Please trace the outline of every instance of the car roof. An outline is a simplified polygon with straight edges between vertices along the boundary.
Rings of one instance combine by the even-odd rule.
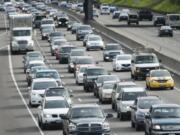
[[[120,46],[120,44],[118,43],[107,43],[106,46]]]
[[[170,72],[166,69],[153,69],[155,70],[151,70],[150,73],[154,72],[163,71]]]
[[[97,66],[92,66],[94,67],[87,67],[87,69],[105,69],[105,68]]]
[[[28,64],[38,64],[36,63],[44,64],[44,61],[42,60],[33,60],[28,62],[30,63]]]
[[[61,96],[55,96],[51,97],[45,97],[46,102],[47,101],[58,100],[66,100],[65,97]]]
[[[99,107],[99,105],[94,103],[95,104],[76,104],[72,105],[71,109],[72,108],[84,108],[95,107]]]
[[[113,76],[117,76],[118,77],[117,75],[102,75],[98,76],[98,78],[109,77]]]
[[[162,103],[164,104],[156,104],[151,106],[154,108],[167,107],[180,107],[180,105],[176,104],[166,103],[168,104]]]
[[[134,53],[134,55],[139,56],[147,56],[151,55],[152,56],[157,56],[153,53],[149,53],[143,52],[137,52],[139,53]]]
[[[86,58],[87,60],[87,58],[92,59],[94,58],[91,56],[76,56],[76,59],[82,59]]]
[[[37,78],[33,79],[33,82],[56,82],[56,80],[52,78]]]
[[[59,72],[55,69],[45,69],[37,71],[37,73],[44,72]]]
[[[144,92],[145,90],[146,89],[142,87],[138,87],[136,86],[134,87],[128,87],[122,88],[122,92]]]
[[[128,85],[126,86],[132,85],[136,86],[136,83],[131,81],[122,81],[118,83],[118,86],[125,86]]]
[[[144,97],[140,97],[136,98],[139,100],[148,99],[159,99],[159,100],[161,99],[157,96],[145,96]]]

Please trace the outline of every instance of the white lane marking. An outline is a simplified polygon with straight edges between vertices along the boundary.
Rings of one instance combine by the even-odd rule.
[[[9,66],[11,76],[17,91],[24,105],[28,112],[35,124],[39,131],[41,135],[44,135],[43,131],[41,129],[38,124],[38,123],[30,109],[27,104],[22,94],[16,81],[16,78],[15,78],[13,69],[12,60],[10,48],[8,45],[8,52]]]
[[[2,47],[0,47],[0,51],[1,50],[8,47],[8,45]]]
[[[82,102],[82,99],[80,98],[77,99],[79,100],[77,101]]]

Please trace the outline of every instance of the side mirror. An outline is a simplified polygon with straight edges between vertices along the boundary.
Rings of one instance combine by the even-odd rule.
[[[137,110],[137,107],[135,106],[130,106],[131,109],[136,110]]]
[[[106,118],[113,118],[113,114],[108,114],[107,113]]]
[[[84,78],[86,75],[87,74],[83,74]]]
[[[146,119],[149,119],[150,118],[150,114],[148,113],[146,113],[145,116]]]
[[[68,120],[69,119],[67,115],[63,114],[60,114],[60,117],[65,120]]]
[[[159,63],[162,63],[162,61],[163,60],[159,59]]]
[[[132,60],[131,63],[134,63],[134,60]]]
[[[118,101],[122,99],[120,98],[119,96],[117,99]]]
[[[37,107],[39,108],[37,109],[42,110],[42,106],[41,105]]]

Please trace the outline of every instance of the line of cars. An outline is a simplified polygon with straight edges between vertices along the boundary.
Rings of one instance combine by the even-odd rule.
[[[145,134],[151,135],[152,134],[179,134],[179,116],[180,106],[172,104],[164,104],[160,98],[156,96],[148,96],[145,88],[138,86],[132,81],[120,80],[117,75],[111,75],[105,68],[100,66],[97,61],[96,62],[92,56],[86,56],[86,51],[88,43],[83,41],[88,37],[93,41],[98,38],[98,43],[89,43],[92,50],[101,49],[105,50],[102,57],[106,61],[113,61],[115,71],[122,70],[130,70],[131,72],[132,79],[146,78],[147,86],[148,89],[155,88],[169,88],[173,89],[174,85],[173,79],[168,71],[163,69],[159,69],[160,63],[156,55],[151,53],[141,53],[137,52],[132,55],[125,53],[120,45],[113,43],[105,45],[103,42],[103,48],[101,48],[99,40],[101,36],[93,34],[93,30],[90,26],[82,24],[76,22],[68,23],[67,28],[80,37],[86,47],[86,49],[77,47],[66,40],[64,33],[58,32],[53,24],[55,20],[51,19],[50,23],[46,23],[46,27],[39,26],[41,31],[50,27],[53,28],[46,34],[46,38],[42,38],[50,42],[50,49],[52,54],[58,59],[60,64],[67,64],[68,68],[67,72],[73,73],[77,84],[82,84],[85,92],[93,92],[96,97],[98,97],[100,102],[104,103],[111,100],[112,108],[117,112],[117,116],[120,120],[124,120],[131,116],[131,126],[136,128],[138,130],[144,126],[145,130]],[[111,118],[113,114],[105,114],[99,105],[93,104],[72,105],[71,95],[72,97],[72,91],[65,87],[61,79],[61,75],[54,69],[50,68],[45,64],[46,60],[40,52],[35,51],[33,52],[29,52],[23,57],[24,69],[29,87],[28,86],[29,98],[29,102],[30,106],[39,105],[38,110],[38,121],[41,128],[45,129],[50,125],[62,125],[63,133],[64,135],[77,134],[75,135],[88,134],[110,135],[110,126],[106,118]],[[116,63],[119,67],[115,67]]]

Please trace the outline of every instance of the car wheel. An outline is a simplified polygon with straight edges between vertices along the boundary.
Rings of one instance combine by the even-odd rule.
[[[131,79],[134,79],[134,76],[131,71]]]
[[[63,135],[66,135],[65,131],[63,129]]]
[[[86,48],[86,51],[89,51],[89,48]]]
[[[135,130],[138,131],[140,130],[140,126],[136,123],[135,124]]]
[[[172,90],[175,88],[173,87],[169,88]]]
[[[124,113],[123,115],[120,111],[119,116],[120,120],[123,121],[124,119]]]
[[[112,103],[112,104],[112,108],[114,111],[115,107],[114,103]]]
[[[135,123],[131,120],[131,127],[134,128],[135,127]]]

